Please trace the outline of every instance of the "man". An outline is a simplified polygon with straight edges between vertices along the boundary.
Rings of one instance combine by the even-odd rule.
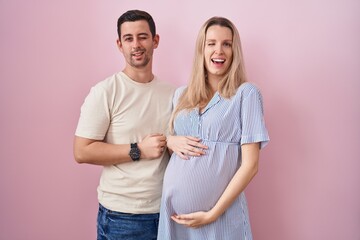
[[[170,85],[162,82],[152,73],[152,66],[153,52],[158,46],[160,37],[156,33],[155,23],[150,15],[146,12],[138,10],[129,10],[118,19],[117,26],[118,36],[117,45],[126,62],[125,68],[120,72],[100,82],[93,87],[83,104],[74,142],[74,155],[77,162],[104,166],[98,189],[99,210],[97,231],[98,235],[98,240],[103,239],[156,239],[163,177],[169,157],[166,149],[166,139],[165,134],[171,112],[171,105],[174,88]]]

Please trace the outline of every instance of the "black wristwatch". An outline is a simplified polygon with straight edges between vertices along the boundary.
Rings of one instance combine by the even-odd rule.
[[[129,155],[133,161],[138,161],[140,160],[141,152],[137,145],[137,143],[131,143],[130,145],[131,149],[130,150]]]

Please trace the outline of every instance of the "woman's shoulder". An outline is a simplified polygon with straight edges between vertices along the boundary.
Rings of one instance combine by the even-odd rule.
[[[241,84],[237,91],[236,95],[240,95],[244,98],[252,94],[261,95],[259,88],[253,83],[249,82],[243,82],[245,83]]]
[[[245,92],[258,91],[258,88],[254,83],[250,82],[245,82],[241,84],[239,88],[239,91],[241,91],[245,93]]]
[[[178,99],[182,94],[185,90],[186,88],[187,90],[187,86],[182,86],[178,87],[175,91],[174,96],[174,98],[177,98]]]
[[[175,91],[175,94],[179,94],[183,93],[183,91],[188,87],[186,85],[178,87]]]
[[[173,98],[173,104],[176,105],[177,105],[178,101],[180,97],[187,87],[188,86],[181,86],[179,87],[175,90],[175,92]]]

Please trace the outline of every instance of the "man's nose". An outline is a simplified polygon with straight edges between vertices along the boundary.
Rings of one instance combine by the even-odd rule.
[[[133,41],[133,48],[137,48],[140,47],[140,41],[139,40],[135,38]]]

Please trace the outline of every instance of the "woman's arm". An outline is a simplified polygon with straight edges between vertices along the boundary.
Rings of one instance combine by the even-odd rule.
[[[260,147],[259,143],[253,143],[249,144],[245,144],[241,146],[242,156],[242,163],[240,167],[237,171],[221,196],[215,205],[210,211],[206,212],[197,212],[172,216],[173,220],[178,223],[184,225],[188,227],[197,228],[215,221],[229,208],[234,201],[246,187],[252,179],[256,174],[258,170],[258,166]]]

